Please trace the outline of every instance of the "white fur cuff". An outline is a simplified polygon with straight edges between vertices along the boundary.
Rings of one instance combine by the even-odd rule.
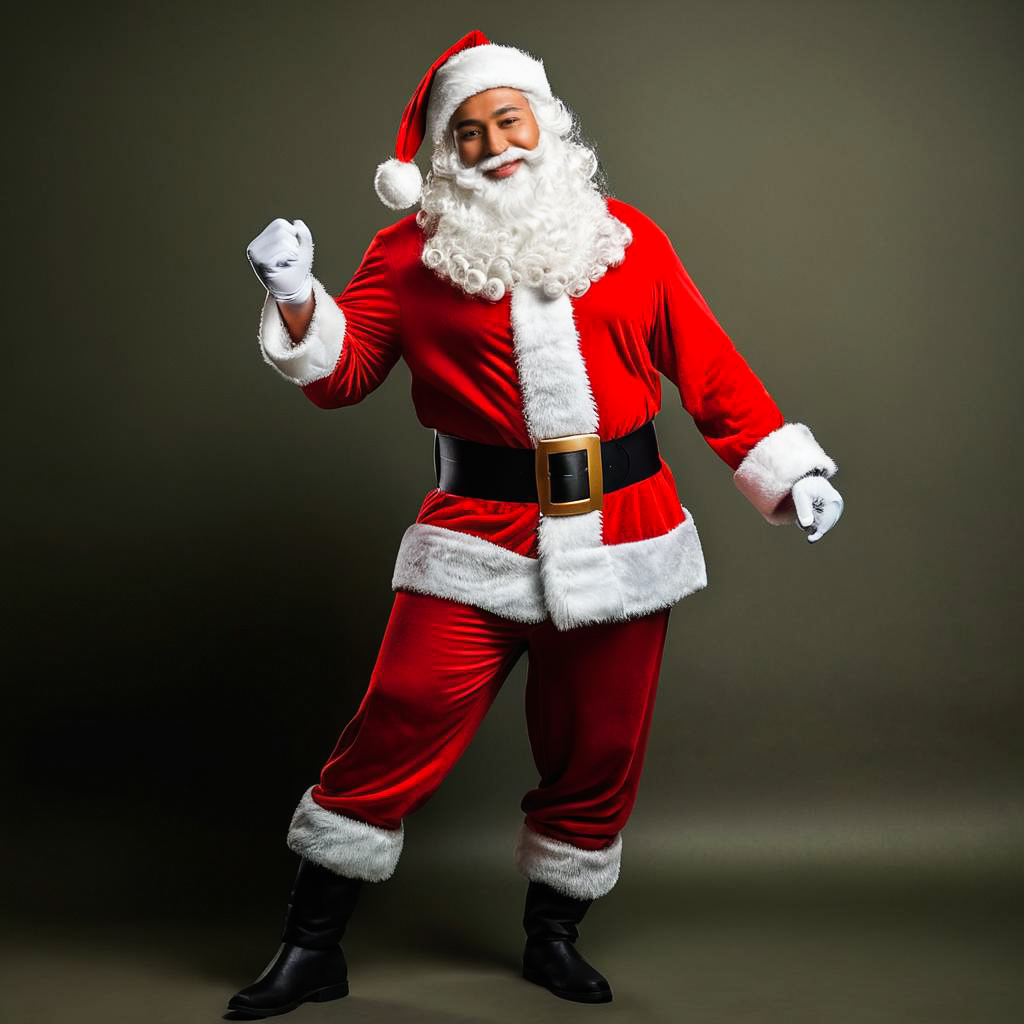
[[[772,525],[797,523],[796,513],[791,501],[779,506],[788,496],[792,485],[801,477],[817,469],[829,478],[837,472],[837,465],[820,446],[807,426],[797,421],[784,424],[764,437],[751,449],[735,472],[733,479],[737,487]]]
[[[579,899],[595,899],[609,893],[618,879],[621,859],[622,837],[620,832],[609,847],[598,850],[586,850],[535,832],[523,822],[520,827],[514,852],[516,867],[527,879],[544,883],[564,894]]]
[[[384,829],[323,808],[312,799],[312,786],[303,795],[294,812],[286,841],[292,851],[342,876],[374,882],[386,880],[393,874],[403,846],[404,823],[396,830]]]
[[[259,331],[259,343],[264,360],[287,380],[301,386],[330,375],[337,363],[341,353],[346,324],[344,313],[315,276],[312,282],[315,307],[312,319],[306,333],[298,344],[293,345],[289,333],[273,296],[268,291],[261,315]]]

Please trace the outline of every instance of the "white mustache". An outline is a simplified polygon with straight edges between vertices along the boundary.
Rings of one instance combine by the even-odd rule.
[[[540,157],[540,145],[531,150],[513,146],[501,154],[481,161],[476,166],[477,173],[483,174],[520,159],[531,161]]]
[[[440,172],[443,177],[452,178],[458,187],[469,192],[479,194],[482,190],[500,187],[503,194],[507,188],[486,173],[513,161],[522,160],[533,167],[539,169],[551,148],[543,131],[534,149],[527,149],[513,145],[500,154],[486,158],[475,164],[465,167],[454,153],[449,163],[451,170],[445,169]]]

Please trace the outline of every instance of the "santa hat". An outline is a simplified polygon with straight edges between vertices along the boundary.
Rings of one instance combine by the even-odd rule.
[[[467,34],[442,54],[431,66],[423,77],[405,109],[396,139],[395,156],[384,161],[377,168],[374,179],[375,191],[384,205],[395,210],[405,209],[418,201],[422,192],[422,176],[413,159],[423,139],[428,136],[435,147],[442,142],[451,116],[464,100],[490,88],[509,87],[547,98],[553,97],[542,61],[517,48],[490,43],[481,31],[475,30]]]

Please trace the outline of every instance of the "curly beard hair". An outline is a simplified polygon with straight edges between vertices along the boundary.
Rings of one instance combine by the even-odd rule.
[[[609,213],[605,200],[606,192],[594,150],[581,141],[577,119],[559,99],[542,99],[525,92],[538,124],[539,141],[533,150],[512,146],[499,156],[488,158],[471,167],[463,166],[451,136],[434,150],[416,219],[426,236],[420,257],[424,265],[467,292],[497,302],[520,281],[541,288],[546,297],[556,298],[564,292],[575,298],[580,296],[611,267],[620,264],[633,237],[629,228]],[[507,179],[492,179],[483,173],[513,159],[522,159],[519,168]]]

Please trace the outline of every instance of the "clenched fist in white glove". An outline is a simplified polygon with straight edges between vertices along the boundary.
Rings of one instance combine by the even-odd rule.
[[[823,475],[808,475],[796,481],[790,489],[799,524],[803,529],[808,530],[807,540],[812,543],[820,539],[839,520],[845,503],[839,493]]]
[[[289,221],[277,217],[248,246],[247,255],[257,276],[277,301],[289,304],[304,304],[312,293],[313,240],[310,231],[302,220]]]

